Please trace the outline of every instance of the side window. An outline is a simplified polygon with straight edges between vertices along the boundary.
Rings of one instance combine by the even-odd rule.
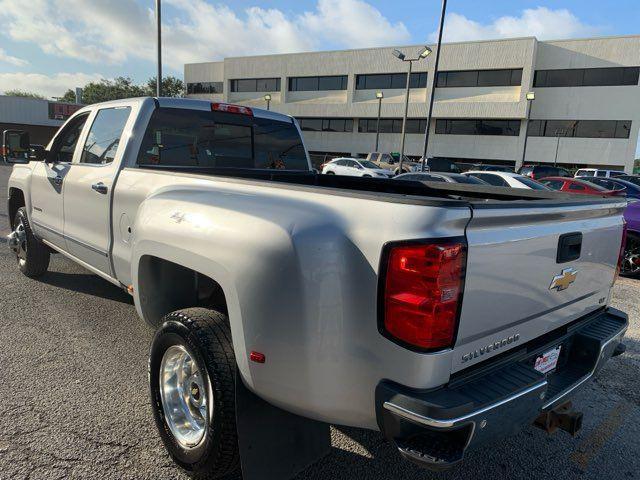
[[[74,152],[80,136],[89,115],[88,113],[78,116],[67,125],[66,125],[54,143],[49,157],[55,162],[68,163],[72,162]]]
[[[91,164],[109,164],[114,160],[120,141],[121,136],[131,111],[130,107],[124,107],[122,108],[109,108],[99,110],[89,131],[81,156],[80,163]]]
[[[504,187],[509,186],[507,182],[497,175],[485,174],[481,174],[483,175],[479,175],[480,179],[481,179],[494,186]]]
[[[578,191],[584,191],[585,189],[585,187],[579,184],[574,183],[570,183],[568,187],[569,190]]]
[[[338,161],[334,163],[339,166],[347,166],[347,161],[345,160],[338,160]]]
[[[599,177],[606,177],[607,175],[606,171],[598,170],[596,174]]]

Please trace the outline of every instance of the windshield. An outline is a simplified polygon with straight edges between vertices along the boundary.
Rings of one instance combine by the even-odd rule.
[[[359,160],[359,162],[363,167],[368,168],[376,169],[380,168],[379,166],[372,162],[367,160]]]
[[[517,180],[534,190],[551,190],[550,188],[536,181],[524,176],[520,176],[522,177],[517,177]]]

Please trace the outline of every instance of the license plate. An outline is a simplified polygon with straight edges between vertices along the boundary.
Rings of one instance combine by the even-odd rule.
[[[535,359],[534,368],[538,371],[542,373],[547,373],[553,370],[557,367],[558,361],[560,356],[561,346],[555,348],[546,352],[540,356]]]

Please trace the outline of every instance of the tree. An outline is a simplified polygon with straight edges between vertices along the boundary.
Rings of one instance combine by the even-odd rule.
[[[132,78],[127,77],[117,77],[113,80],[102,79],[97,82],[91,82],[84,87],[82,96],[84,104],[90,104],[125,98],[138,97],[147,95],[146,89],[141,86],[133,84]]]
[[[182,80],[173,76],[163,77],[161,88],[161,95],[164,97],[183,97],[185,93],[185,86]],[[153,76],[148,80],[146,85],[147,95],[154,96],[156,95],[156,82],[157,76]]]
[[[82,100],[83,104],[90,104],[112,100],[135,97],[146,96],[155,96],[156,92],[156,77],[152,77],[143,85],[134,84],[132,79],[128,77],[118,77],[112,80],[103,79],[89,83],[83,87]],[[182,97],[185,93],[185,87],[184,83],[181,79],[171,76],[163,77],[162,86],[162,96],[171,97]],[[63,102],[75,103],[75,91],[69,88],[59,100]]]
[[[75,91],[68,89],[64,94],[63,96],[59,98],[59,101],[64,102],[71,103],[75,103],[76,99]]]
[[[17,89],[13,89],[15,90],[8,90],[4,92],[4,95],[9,96],[23,97],[27,98],[42,99],[46,99],[46,97],[40,94],[34,92],[30,92]]]

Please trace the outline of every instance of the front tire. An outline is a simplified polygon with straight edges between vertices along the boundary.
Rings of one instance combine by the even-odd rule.
[[[154,416],[162,441],[175,462],[197,479],[214,479],[238,473],[240,468],[235,412],[235,359],[227,317],[221,313],[201,308],[189,308],[166,315],[152,342],[149,361],[149,383]]]
[[[329,175],[335,175],[335,172],[331,171],[327,171],[326,174]]]
[[[15,254],[19,268],[23,274],[30,278],[37,278],[43,275],[48,269],[50,261],[50,249],[36,238],[31,228],[25,206],[18,209],[14,218],[14,230],[11,235],[10,245]]]

